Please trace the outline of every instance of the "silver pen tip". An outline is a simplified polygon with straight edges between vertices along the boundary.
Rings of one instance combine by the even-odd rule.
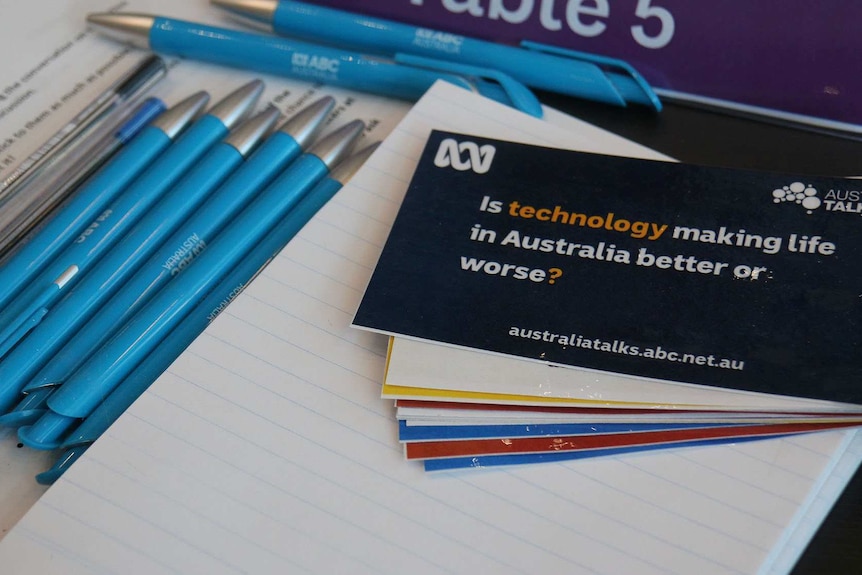
[[[376,150],[382,143],[378,141],[363,148],[340,162],[333,168],[329,177],[343,184],[347,182]]]
[[[262,92],[265,86],[263,81],[256,79],[246,84],[229,94],[217,103],[209,110],[208,114],[220,119],[228,128],[231,128],[244,118],[250,110],[254,107]]]
[[[262,138],[264,138],[279,118],[281,114],[277,107],[273,106],[268,106],[267,108],[239,125],[225,138],[224,143],[232,146],[243,156],[247,156]]]
[[[149,49],[149,33],[155,21],[155,17],[143,14],[125,13],[92,13],[87,16],[87,22],[102,34],[113,39],[145,49]]]
[[[310,148],[308,153],[315,155],[330,169],[349,154],[353,146],[359,138],[364,130],[365,124],[360,120],[354,120],[321,139]]]
[[[335,99],[330,96],[325,96],[302,109],[281,125],[279,130],[293,137],[300,147],[305,149],[318,134],[326,117],[329,115],[335,104]]]
[[[278,5],[278,0],[211,0],[211,4],[226,11],[231,14],[253,21],[267,24],[271,24]]]
[[[173,139],[192,121],[199,116],[208,103],[210,98],[209,94],[204,91],[199,91],[184,99],[161,114],[152,122],[152,126],[161,130],[170,138]]]

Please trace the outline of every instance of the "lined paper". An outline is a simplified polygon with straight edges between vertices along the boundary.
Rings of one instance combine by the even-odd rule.
[[[582,123],[572,132],[522,115],[445,84],[438,84],[418,103],[353,180],[139,400],[36,504],[0,545],[0,561],[6,573],[495,573],[698,574],[755,573],[776,564],[789,538],[804,545],[802,520],[821,494],[827,501],[832,468],[853,469],[861,456],[852,431],[820,433],[791,438],[513,468],[425,474],[420,464],[403,461],[392,403],[379,398],[387,338],[348,327],[431,127],[530,143],[633,155],[649,151]]]

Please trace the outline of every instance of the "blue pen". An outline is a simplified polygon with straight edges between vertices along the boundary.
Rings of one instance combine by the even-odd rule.
[[[168,68],[162,59],[154,55],[150,55],[139,63],[123,77],[89,103],[64,126],[0,181],[0,254],[4,254],[21,241],[26,234],[61,198],[56,187],[49,185],[51,180],[59,177],[61,182],[75,178],[77,170],[85,169],[90,157],[88,148],[100,138],[100,134],[110,126],[121,123],[129,110],[129,105],[165,76]]]
[[[0,393],[0,408],[5,407],[1,399],[12,394],[12,388],[20,390],[40,367],[44,365],[61,346],[77,333],[107,299],[111,297],[175,229],[189,217],[207,197],[237,167],[256,144],[268,131],[279,117],[278,109],[271,107],[236,127],[224,140],[213,147],[100,259],[51,311],[41,324],[20,341],[12,351],[0,361],[0,385],[10,390]],[[0,417],[0,424],[15,425],[13,419],[23,413],[13,411],[10,417]]]
[[[307,106],[288,120],[258,148],[246,162],[185,222],[150,257],[131,278],[123,282],[122,288],[100,306],[97,315],[111,320],[101,321],[95,318],[81,326],[58,352],[47,358],[48,363],[33,377],[33,373],[45,362],[30,362],[31,353],[19,353],[17,348],[0,364],[0,379],[13,387],[28,383],[23,389],[24,397],[14,410],[0,417],[0,424],[12,427],[31,423],[45,411],[44,401],[54,388],[65,380],[103,343],[166,283],[189,266],[192,260],[210,244],[220,229],[228,222],[261,190],[268,184],[313,141],[335,104],[333,97],[326,96]],[[8,366],[13,357],[20,359],[20,369],[12,370]],[[40,355],[35,349],[32,354]]]
[[[32,154],[25,159],[0,181],[0,204],[4,205],[8,196],[38,174],[45,165],[51,163],[58,152],[63,152],[81,136],[91,132],[97,124],[105,120],[112,113],[123,108],[124,104],[134,99],[161,79],[167,73],[167,66],[161,58],[151,55],[140,62],[129,72],[90,102],[65,125],[45,142]]]
[[[97,261],[189,168],[253,107],[263,89],[263,82],[255,80],[232,93],[215,106],[192,126],[130,186],[121,194],[65,249],[54,259],[26,290],[17,296],[14,304],[0,315],[0,356],[5,355],[14,343],[9,337],[33,311],[59,298],[61,291],[55,288],[56,279],[73,265],[81,270]],[[64,285],[72,286],[75,281],[74,277]]]
[[[275,32],[312,41],[320,41],[390,57],[398,53],[418,55],[494,68],[531,87],[620,106],[635,102],[661,111],[660,100],[642,76],[624,61],[525,41],[520,48],[428,29],[291,0],[211,0],[212,4],[249,19],[271,26]]]
[[[173,107],[154,121],[124,146],[113,159],[73,196],[65,206],[49,219],[42,229],[16,251],[0,268],[0,308],[4,308],[20,289],[31,281],[59,251],[71,242],[96,216],[110,202],[156,158],[188,124],[202,105],[199,101],[206,93],[198,93]]]
[[[191,265],[190,269],[180,275],[162,289],[107,342],[96,351],[73,375],[47,399],[49,410],[33,425],[19,428],[18,435],[22,443],[37,449],[56,448],[63,435],[78,420],[87,416],[188,314],[224,276],[228,274],[277,223],[294,226],[296,233],[314,213],[306,211],[297,212],[294,207],[349,151],[364,129],[364,123],[357,119],[320,140],[305,154],[299,158],[269,186],[224,229],[219,236]]]
[[[37,482],[44,484],[53,483],[89,446],[104,433],[107,429],[176,359],[208,325],[251,281],[278,253],[296,232],[296,225],[286,221],[284,225],[277,225],[206,297],[117,387],[83,422],[65,437],[61,446],[64,451],[51,469],[38,475]],[[320,181],[296,207],[296,214],[313,213],[341,188],[376,149],[379,144],[374,144],[365,148],[338,164],[329,176]],[[299,219],[311,217],[306,214]]]
[[[533,115],[542,117],[541,105],[528,88],[498,70],[490,71],[481,62],[453,64],[449,62],[427,58],[420,62],[402,64],[377,58],[370,58],[344,50],[266,35],[249,33],[179,20],[140,14],[101,13],[88,15],[87,19],[90,24],[108,36],[154,51],[236,67],[323,83],[410,100],[418,100],[436,80],[442,80],[496,99]],[[475,82],[460,74],[464,73],[485,78]],[[494,89],[488,89],[488,79],[500,82]]]
[[[22,202],[31,206],[21,212],[12,205],[12,211],[18,212],[17,216],[9,220],[3,231],[7,232],[4,239],[0,239],[0,251],[3,261],[21,245],[26,242],[31,234],[50,218],[52,212],[66,201],[94,174],[107,163],[122,146],[127,143],[166,109],[165,104],[157,98],[150,97],[128,111],[119,113],[124,117],[115,125],[98,128],[91,134],[84,137],[84,141],[63,154],[38,177],[28,183],[25,190],[10,202],[15,203]]]

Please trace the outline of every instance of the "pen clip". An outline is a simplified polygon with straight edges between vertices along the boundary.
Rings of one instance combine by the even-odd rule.
[[[662,105],[659,98],[645,78],[632,66],[627,62],[623,60],[595,54],[563,48],[556,46],[524,40],[520,44],[524,49],[587,62],[622,73],[630,77],[641,90],[648,99],[655,111],[661,111]]]
[[[469,77],[479,93],[511,106],[532,116],[541,118],[544,114],[541,105],[538,99],[527,87],[510,76],[497,70],[481,67],[401,53],[397,53],[393,56],[395,62],[416,67],[447,72]]]

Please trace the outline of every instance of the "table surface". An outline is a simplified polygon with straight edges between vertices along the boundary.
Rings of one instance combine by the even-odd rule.
[[[681,161],[712,165],[824,175],[862,176],[862,137],[842,137],[734,116],[712,110],[682,105],[668,104],[660,115],[643,110],[625,110],[575,101],[550,94],[539,94],[543,102],[667,154]],[[858,471],[813,539],[791,574],[793,575],[862,573],[862,471]]]

